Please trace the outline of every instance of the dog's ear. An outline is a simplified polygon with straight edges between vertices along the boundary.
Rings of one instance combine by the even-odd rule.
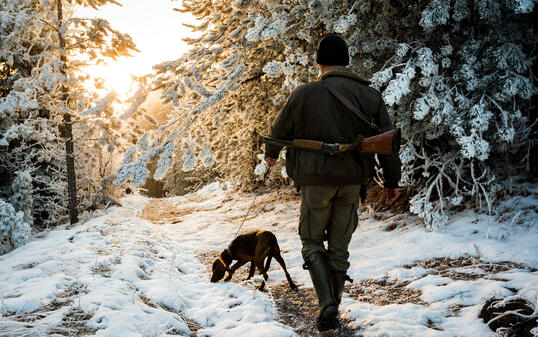
[[[217,272],[220,268],[219,269],[220,263],[221,262],[217,259],[213,262],[212,267],[212,271],[213,273]]]
[[[215,260],[212,264],[212,272],[214,272],[216,267],[216,261],[218,260]]]

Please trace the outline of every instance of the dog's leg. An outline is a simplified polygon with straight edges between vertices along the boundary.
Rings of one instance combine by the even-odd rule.
[[[249,261],[239,260],[234,264],[234,265],[230,267],[230,269],[228,273],[228,276],[223,280],[225,281],[230,281],[235,271]]]
[[[268,278],[268,276],[266,272],[263,264],[264,258],[263,256],[256,256],[255,260],[256,264],[256,266],[261,274],[262,274],[265,280],[269,279]]]
[[[256,266],[259,271],[263,276],[265,281],[263,281],[262,282],[257,288],[257,290],[262,291],[264,290],[265,286],[265,282],[266,280],[267,282],[268,276],[266,272],[265,273],[265,268],[263,264],[264,258],[263,256],[258,255],[257,254],[255,258]]]
[[[297,288],[297,287],[294,283],[289,274],[286,267],[284,260],[280,254],[279,250],[277,250],[274,256],[276,261],[280,264],[284,271],[288,282],[292,290],[298,289]]]
[[[248,276],[245,280],[247,280],[251,279],[254,275],[255,271],[255,264],[254,260],[249,261],[251,262],[250,268]]]

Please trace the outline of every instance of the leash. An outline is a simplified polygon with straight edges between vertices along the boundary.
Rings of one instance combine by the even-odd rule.
[[[256,200],[259,195],[257,192],[256,194],[250,205],[250,206],[239,227],[234,236],[232,240],[236,238],[244,224],[253,207]],[[262,186],[264,184],[271,170],[271,167],[268,167],[267,171],[265,173],[261,182]]]

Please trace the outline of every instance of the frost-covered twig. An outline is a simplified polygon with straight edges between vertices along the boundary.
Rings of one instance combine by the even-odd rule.
[[[518,211],[514,216],[512,219],[511,224],[510,222],[510,226],[511,228],[518,219],[523,212],[524,211]]]

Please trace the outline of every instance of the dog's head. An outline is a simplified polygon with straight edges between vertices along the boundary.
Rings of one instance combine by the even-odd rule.
[[[217,282],[223,278],[225,274],[226,271],[229,271],[229,264],[232,262],[231,257],[227,250],[226,250],[221,253],[219,258],[218,258],[213,262],[212,269],[212,273],[211,282]]]

